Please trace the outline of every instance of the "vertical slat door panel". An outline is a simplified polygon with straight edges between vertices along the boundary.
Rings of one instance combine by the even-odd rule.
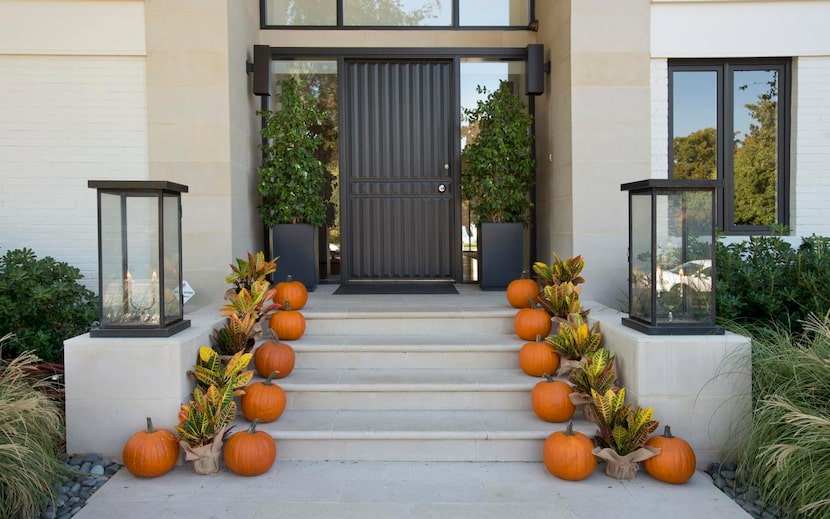
[[[347,257],[347,280],[430,280],[453,279],[453,255],[452,238],[454,201],[451,164],[452,122],[450,97],[451,64],[447,62],[398,62],[346,61],[347,136],[346,167],[341,176],[341,189],[345,189],[343,223],[348,226],[343,252]]]

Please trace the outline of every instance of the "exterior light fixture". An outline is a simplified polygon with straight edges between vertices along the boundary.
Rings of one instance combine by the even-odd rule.
[[[181,232],[181,193],[189,191],[187,186],[166,181],[106,181],[90,180],[87,187],[97,189],[98,251],[100,316],[99,327],[90,331],[91,337],[168,337],[190,326],[190,322],[183,319]]]
[[[715,192],[723,184],[719,181],[650,179],[621,185],[621,190],[629,192],[629,317],[622,318],[622,324],[650,335],[691,335],[724,334],[723,328],[715,324],[715,282],[716,278],[715,249]]]

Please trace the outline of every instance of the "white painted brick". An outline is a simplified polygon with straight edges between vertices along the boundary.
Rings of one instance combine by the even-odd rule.
[[[51,256],[80,268],[89,287],[97,290],[97,234],[95,191],[86,187],[89,179],[148,179],[147,151],[146,64],[144,57],[52,56],[18,56],[0,55],[0,179],[0,254],[11,248],[30,247],[40,256]]]
[[[651,166],[651,178],[667,178],[668,174],[668,71],[667,59],[651,59],[651,73],[651,153],[652,157]]]
[[[793,68],[797,76],[794,82],[795,88],[793,97],[795,137],[792,147],[794,155],[795,170],[793,174],[796,198],[794,213],[794,230],[798,235],[807,236],[811,234],[830,235],[830,181],[828,181],[828,163],[830,163],[830,130],[827,125],[830,120],[830,58],[826,57],[799,58]]]

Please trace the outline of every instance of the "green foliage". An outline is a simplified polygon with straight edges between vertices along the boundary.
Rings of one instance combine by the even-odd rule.
[[[39,359],[29,351],[8,362],[0,362],[0,517],[31,518],[40,517],[40,511],[44,500],[54,500],[54,487],[66,476],[65,464],[60,459],[59,446],[63,441],[63,431],[62,412],[58,403],[47,397],[45,391],[50,387],[48,380],[40,380],[28,375],[28,370],[38,363]],[[0,346],[10,337],[0,338]]]
[[[581,287],[575,287],[571,281],[565,283],[545,286],[539,296],[538,301],[539,304],[550,316],[565,319],[571,314],[576,313],[584,317],[588,316],[589,310],[581,307],[579,295]]]
[[[485,100],[478,100],[476,109],[465,109],[464,114],[470,126],[477,125],[477,133],[462,151],[462,196],[469,200],[474,223],[487,222],[527,222],[532,204],[528,198],[528,193],[535,180],[535,161],[530,153],[533,139],[530,129],[533,120],[524,102],[513,92],[509,82],[503,80],[498,89],[488,94]],[[487,88],[478,85],[476,92],[487,95]]]
[[[693,132],[687,136],[673,138],[673,178],[680,179],[711,180],[717,179],[717,130],[713,126]]]
[[[244,371],[253,356],[249,353],[238,352],[226,363],[222,362],[218,353],[208,347],[200,347],[196,364],[191,372],[197,380],[190,402],[182,405],[179,414],[179,423],[175,428],[180,439],[192,447],[198,447],[209,444],[221,432],[228,433],[230,429],[225,429],[236,417],[237,407],[233,397],[244,394],[244,388],[253,377],[253,370]]]
[[[533,269],[537,276],[537,280],[544,285],[552,285],[570,282],[575,286],[586,281],[580,275],[585,263],[581,255],[562,260],[555,252],[553,253],[554,261],[550,266],[542,262],[534,262]]]
[[[654,420],[652,407],[643,408],[639,407],[632,409],[631,404],[625,405],[625,387],[616,391],[610,389],[603,394],[598,393],[592,389],[591,394],[597,417],[598,433],[595,437],[598,446],[605,448],[611,448],[622,457],[642,447],[660,423]]]
[[[0,336],[12,332],[15,336],[3,350],[3,358],[12,358],[25,351],[33,351],[41,360],[49,362],[63,362],[63,340],[87,332],[98,316],[98,305],[96,295],[79,283],[83,277],[78,269],[49,257],[38,259],[31,249],[8,250],[0,259]]]
[[[586,356],[590,356],[600,347],[601,337],[599,330],[599,322],[595,322],[590,328],[583,315],[579,313],[569,313],[567,320],[554,316],[554,321],[559,325],[556,334],[546,339],[554,348],[561,357],[575,360],[579,360]]]
[[[253,318],[251,314],[246,314],[242,317],[238,314],[234,313],[228,317],[223,327],[215,330],[211,336],[211,345],[215,351],[221,355],[231,355],[241,352],[247,352],[251,350],[255,344],[257,332],[255,327],[257,323]]]
[[[270,227],[277,224],[298,223],[308,223],[318,227],[324,224],[326,217],[326,200],[324,195],[328,179],[325,167],[318,157],[324,138],[316,129],[326,116],[311,93],[302,88],[299,78],[292,76],[279,82],[280,90],[273,98],[279,106],[278,110],[264,110],[257,113],[266,120],[261,133],[265,141],[263,145],[263,161],[257,172],[259,177],[257,189],[262,198],[260,213],[264,223]]]
[[[804,237],[798,249],[794,249],[788,242],[777,236],[755,236],[746,241],[725,245],[719,242],[716,250],[717,272],[716,292],[718,317],[723,320],[747,323],[761,323],[772,321],[797,332],[810,314],[825,315],[830,308],[830,239],[816,236]]]
[[[277,268],[277,257],[270,261],[265,261],[264,251],[260,251],[255,255],[248,251],[247,260],[240,258],[236,258],[236,265],[230,264],[231,272],[226,278],[225,282],[233,285],[235,290],[237,291],[243,288],[250,290],[254,282],[259,281],[264,281],[269,274],[276,272]]]
[[[610,389],[616,389],[615,385],[617,376],[614,364],[615,358],[606,348],[599,348],[591,354],[585,356],[585,360],[581,362],[579,367],[575,368],[569,375],[569,381],[574,384],[576,390],[589,396],[592,390],[599,394],[604,394]]]
[[[734,196],[735,224],[740,225],[771,225],[777,222],[777,185],[778,131],[777,118],[778,106],[776,94],[772,93],[760,94],[757,103],[745,106],[757,124],[750,124],[749,134],[744,137],[743,141],[736,140],[734,144]]]
[[[830,512],[830,319],[811,316],[805,324],[804,334],[794,334],[780,327],[760,326],[752,327],[752,383],[754,408],[752,426],[740,455],[739,473],[747,481],[757,486],[768,503],[799,517],[827,517]]]

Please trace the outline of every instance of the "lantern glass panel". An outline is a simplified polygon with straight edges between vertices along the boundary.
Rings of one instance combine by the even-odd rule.
[[[712,323],[713,254],[712,231],[713,198],[710,191],[670,191],[655,195],[656,213],[656,254],[657,324],[701,324]]]
[[[181,265],[181,254],[179,238],[179,200],[177,196],[165,194],[163,200],[163,206],[164,224],[163,228],[164,266],[164,315],[167,322],[174,321],[183,317],[183,307],[180,292],[182,284]]]
[[[630,316],[650,322],[653,318],[654,309],[652,299],[652,255],[651,251],[652,237],[652,216],[651,205],[652,201],[650,193],[632,193],[631,200],[631,222],[630,297]]]
[[[122,196],[108,193],[101,193],[100,197],[101,259],[102,293],[102,309],[101,324],[105,325],[122,322],[128,312],[125,249],[123,245],[125,237],[123,231]]]

